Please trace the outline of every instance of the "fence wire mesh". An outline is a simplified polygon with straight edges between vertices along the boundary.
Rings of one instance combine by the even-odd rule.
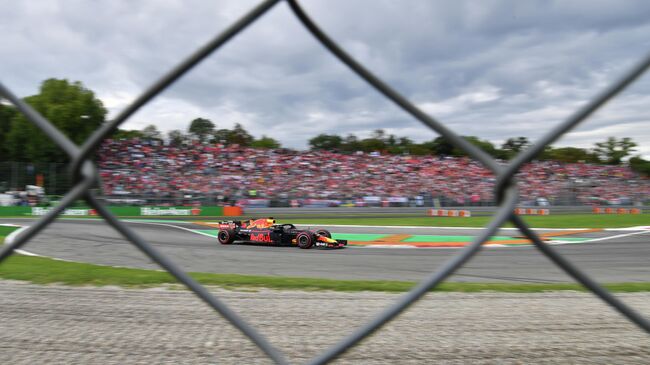
[[[642,75],[650,66],[650,54],[569,118],[547,133],[535,144],[520,153],[506,165],[501,165],[486,153],[459,136],[437,120],[423,112],[407,99],[377,77],[349,55],[312,21],[296,0],[286,0],[291,10],[308,31],[331,53],[371,86],[406,112],[484,165],[497,176],[496,193],[500,207],[492,220],[470,244],[403,296],[364,325],[310,361],[309,364],[325,364],[335,359],[393,319],[455,272],[480,251],[482,245],[508,220],[531,240],[539,251],[577,281],[650,335],[650,321],[606,290],[545,242],[520,218],[513,213],[518,197],[517,183],[514,177],[522,166],[533,159],[549,145],[580,123]],[[94,195],[92,189],[98,185],[99,179],[92,157],[104,139],[138,110],[199,63],[277,5],[282,0],[267,0],[259,4],[179,64],[156,82],[116,117],[94,132],[82,146],[77,146],[37,112],[0,83],[0,95],[7,99],[35,125],[45,132],[72,160],[71,178],[74,184],[58,205],[0,250],[0,263],[28,242],[76,200],[83,199],[107,222],[135,246],[172,275],[251,340],[276,364],[288,364],[283,354],[255,329],[216,296],[212,294],[113,215]]]

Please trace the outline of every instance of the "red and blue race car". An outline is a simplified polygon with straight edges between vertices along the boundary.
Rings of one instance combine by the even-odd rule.
[[[308,249],[313,247],[328,248],[344,248],[347,244],[347,240],[333,239],[330,232],[324,229],[312,230],[306,230],[298,229],[292,224],[277,224],[274,218],[263,218],[261,219],[251,219],[247,221],[225,221],[219,222],[218,241],[222,244],[231,244],[237,241],[260,243],[273,245],[294,246],[304,249]]]

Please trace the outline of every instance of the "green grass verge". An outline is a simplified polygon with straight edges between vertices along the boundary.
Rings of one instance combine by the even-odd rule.
[[[358,217],[351,216],[343,218],[331,218],[331,214],[320,217],[307,218],[293,217],[276,217],[279,223],[312,224],[316,225],[320,224],[386,226],[428,226],[451,227],[484,227],[489,223],[493,216],[476,216],[467,218],[415,216],[397,217],[383,217],[379,214],[375,217],[369,217],[362,212]],[[634,226],[643,226],[650,225],[650,213],[622,215],[613,214],[609,215],[563,213],[546,216],[521,216],[532,228],[624,228]],[[248,217],[211,217],[189,218],[184,221],[201,220],[208,220],[213,221],[235,219],[247,219]],[[101,219],[100,217],[68,217],[64,219],[90,218]],[[121,217],[125,219],[136,219],[141,220],[142,217]],[[151,220],[172,222],[172,220],[152,219]],[[512,227],[511,223],[506,223],[505,227]]]
[[[546,216],[522,216],[525,221],[534,228],[622,228],[634,226],[650,225],[650,214],[626,215],[567,214],[566,214],[559,214]],[[487,225],[493,217],[487,216],[463,218],[441,217],[365,218],[336,218],[302,219],[292,219],[290,223],[301,224],[321,224],[385,226],[430,226],[453,227],[482,227]],[[505,227],[513,227],[510,223]]]
[[[151,270],[124,268],[62,261],[47,258],[13,255],[0,265],[0,278],[5,279],[26,281],[37,284],[58,284],[78,286],[116,286],[128,288],[143,288],[177,284],[176,280],[166,272]],[[266,288],[280,290],[325,290],[350,292],[367,291],[390,292],[404,292],[409,290],[417,283],[400,281],[350,280],[337,280],[291,277],[272,277],[230,274],[190,273],[193,278],[202,284],[230,289]],[[488,291],[518,293],[535,293],[551,291],[586,291],[580,285],[568,283],[552,284],[467,283],[459,283],[445,282],[433,291],[442,292],[481,292]],[[604,286],[615,292],[643,292],[650,291],[650,283],[615,283]]]
[[[4,237],[18,228],[19,227],[7,226],[0,226],[0,237]]]

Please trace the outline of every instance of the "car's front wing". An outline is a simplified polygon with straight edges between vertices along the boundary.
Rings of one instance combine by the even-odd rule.
[[[335,239],[337,240],[331,240],[336,242],[325,242],[317,240],[314,244],[314,247],[327,248],[342,248],[346,246],[347,246],[348,242],[347,240]]]

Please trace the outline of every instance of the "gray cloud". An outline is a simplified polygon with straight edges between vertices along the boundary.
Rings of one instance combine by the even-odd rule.
[[[499,144],[509,137],[522,135],[534,139],[564,119],[606,87],[650,50],[650,3],[643,1],[456,1],[313,1],[303,5],[316,21],[352,55],[427,112],[463,135],[475,135]],[[161,130],[186,129],[189,121],[199,116],[210,118],[221,128],[240,122],[256,136],[269,135],[294,148],[305,148],[309,138],[319,133],[355,134],[365,136],[378,128],[422,142],[437,135],[404,113],[351,73],[310,36],[292,15],[286,4],[281,4],[196,68],[129,120],[124,128],[141,128],[154,122]],[[35,93],[41,80],[52,77],[80,80],[103,100],[113,116],[165,72],[226,27],[258,2],[246,1],[148,1],[138,2],[112,1],[91,2],[77,1],[0,2],[0,80],[21,96]],[[646,75],[631,88],[586,123],[556,143],[589,147],[609,136],[632,137],[639,145],[638,152],[650,158],[648,100],[650,76]]]

